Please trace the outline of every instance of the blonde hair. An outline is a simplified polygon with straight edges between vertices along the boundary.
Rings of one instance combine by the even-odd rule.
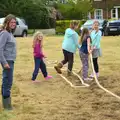
[[[33,38],[33,47],[35,47],[35,44],[38,39],[38,35],[39,36],[43,37],[43,33],[39,31],[38,31],[34,33]],[[43,44],[43,40],[41,41],[39,41],[42,48]]]
[[[76,25],[77,27],[79,25],[79,21],[73,20],[70,22],[70,28],[74,29]]]

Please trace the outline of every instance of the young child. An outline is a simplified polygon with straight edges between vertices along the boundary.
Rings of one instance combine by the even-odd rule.
[[[79,42],[81,45],[81,49],[80,47],[79,52],[82,64],[82,76],[83,80],[93,80],[90,78],[88,78],[88,67],[89,67],[88,63],[88,59],[89,55],[92,51],[91,50],[91,39],[89,34],[89,30],[86,28],[84,28],[82,32],[81,38]]]
[[[97,21],[95,21],[93,25],[93,28],[90,34],[92,41],[92,47],[93,49],[92,53],[93,59],[93,63],[96,74],[97,77],[99,77],[99,70],[98,61],[98,57],[102,56],[101,55],[100,41],[101,39],[102,33],[99,29],[99,22]],[[89,76],[93,78],[94,77],[93,73]]]
[[[74,55],[76,51],[77,48],[79,48],[79,44],[78,41],[79,37],[76,31],[75,33],[75,31],[78,27],[79,23],[76,21],[71,21],[70,26],[70,28],[67,28],[65,32],[64,39],[62,45],[62,47],[64,58],[62,61],[55,66],[54,67],[56,71],[60,74],[62,73],[61,68],[62,68],[64,64],[68,63],[68,68],[67,73],[68,71],[68,76],[70,76],[72,72],[73,65],[74,59]]]
[[[45,79],[47,80],[53,77],[51,76],[49,76],[47,72],[45,62],[44,64],[43,58],[45,58],[45,57],[42,50],[43,46],[43,34],[42,33],[38,31],[38,32],[35,33],[33,41],[34,56],[35,67],[34,70],[32,77],[32,81],[35,82],[40,82],[36,80],[37,74],[38,76],[39,69],[41,69],[41,71]]]

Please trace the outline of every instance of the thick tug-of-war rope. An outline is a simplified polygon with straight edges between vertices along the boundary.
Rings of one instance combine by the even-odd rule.
[[[85,87],[89,87],[89,85],[85,83],[84,82],[82,79],[77,73],[73,72],[72,72],[74,75],[78,77],[82,84],[82,86],[78,86],[74,85],[65,77],[61,74],[58,74],[68,83],[69,83],[71,87],[76,88]]]
[[[61,74],[58,75],[63,78],[72,88],[78,88],[85,87],[89,87],[89,85],[85,83],[84,82],[82,79],[77,73],[73,72],[72,72],[74,75],[78,77],[82,84],[82,86],[80,86],[72,85],[74,84],[70,82],[66,77]],[[48,67],[46,68],[55,69],[52,67]],[[61,69],[64,71],[66,71],[66,69]]]
[[[84,84],[83,86],[78,86],[74,85],[65,77],[61,74],[58,74],[69,84],[70,84],[71,87],[75,88],[88,87],[90,86],[88,84],[88,86]]]
[[[82,85],[86,85],[84,86],[89,87],[89,84],[84,83],[83,79],[76,73],[73,71],[73,74],[78,77],[82,84]]]
[[[108,90],[101,85],[100,84],[97,78],[94,68],[93,63],[92,54],[90,54],[90,58],[92,67],[92,71],[93,71],[96,84],[103,90],[113,96],[120,100],[120,96],[117,95]]]
[[[117,95],[108,90],[101,85],[98,80],[94,69],[93,63],[92,54],[90,54],[90,58],[92,69],[94,75],[95,81],[99,88],[100,88],[109,94],[115,97],[120,100],[120,96]],[[76,88],[85,87],[89,87],[89,85],[85,83],[84,82],[82,79],[77,73],[73,72],[73,74],[77,76],[81,82],[83,86],[76,86],[71,83],[68,79],[61,74],[58,74],[69,84],[70,84],[71,87]],[[52,69],[54,68],[52,67],[47,67]],[[61,70],[65,70],[67,69],[63,69]],[[50,64],[49,61],[48,63]],[[55,62],[56,62],[56,61],[55,60]]]

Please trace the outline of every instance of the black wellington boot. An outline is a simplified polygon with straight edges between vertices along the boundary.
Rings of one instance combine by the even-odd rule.
[[[11,99],[11,97],[5,98],[2,97],[3,108],[6,110],[12,110]]]

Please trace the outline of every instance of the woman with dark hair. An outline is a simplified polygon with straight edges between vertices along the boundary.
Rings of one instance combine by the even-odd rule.
[[[7,16],[6,17],[4,21],[3,28],[3,29],[0,33],[0,61],[3,69],[2,74],[2,101],[4,109],[11,110],[12,110],[11,99],[11,89],[13,81],[13,76],[14,66],[14,62],[16,58],[16,41],[13,35],[14,30],[15,32],[16,26],[16,17],[14,15],[10,14]]]

